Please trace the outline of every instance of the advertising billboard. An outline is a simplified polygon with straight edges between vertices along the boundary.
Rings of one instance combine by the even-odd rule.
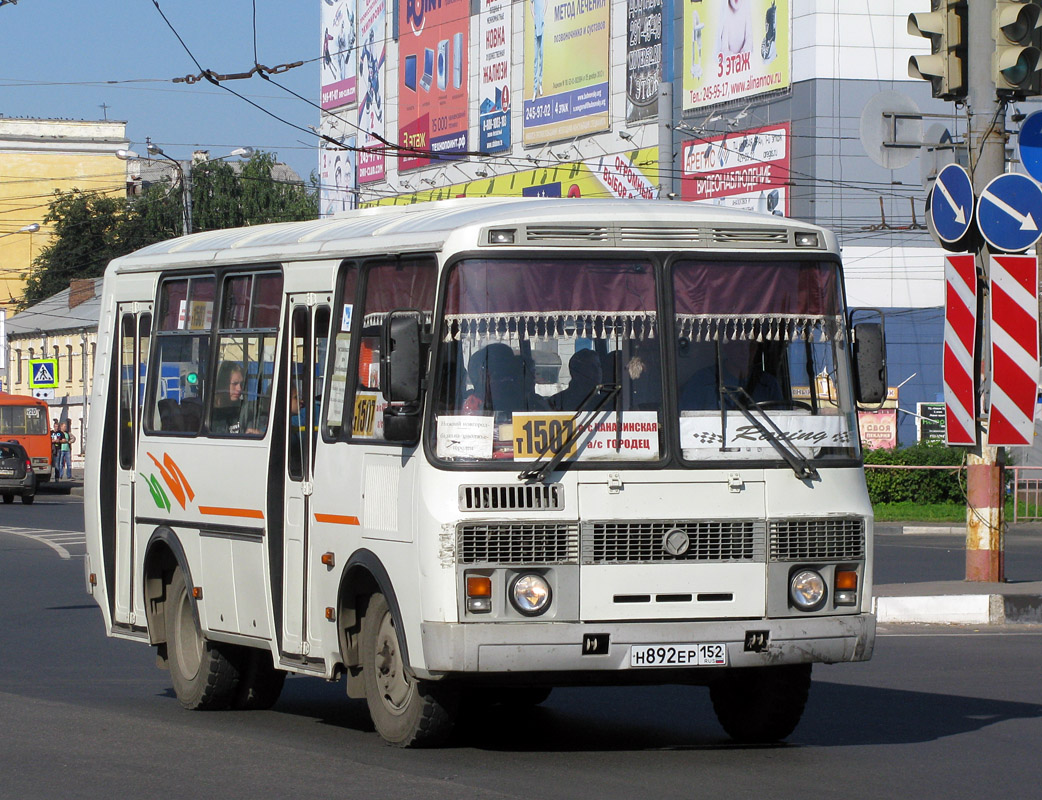
[[[658,195],[658,147],[653,147],[620,153],[613,153],[584,161],[566,162],[552,167],[542,167],[400,195],[362,204],[364,206],[387,205],[403,205],[461,197],[514,197],[519,196],[580,198],[584,197],[607,198],[613,197],[655,199]]]
[[[321,109],[328,110],[350,105],[357,101],[357,66],[355,50],[356,40],[355,11],[355,0],[324,0],[321,10],[322,39],[321,48]]]
[[[690,140],[683,143],[681,198],[686,201],[707,202],[719,205],[781,216],[789,216],[790,188],[790,124],[782,124]]]
[[[683,77],[683,110],[688,110],[786,88],[790,85],[790,0],[688,0],[684,4],[684,58],[681,70]]]
[[[510,100],[510,69],[512,28],[510,0],[482,0],[479,22],[480,58],[478,77],[479,117],[479,149],[484,152],[497,152],[511,149]]]
[[[357,179],[360,184],[383,180],[385,172],[384,144],[381,140],[385,137],[383,82],[384,63],[386,56],[386,9],[385,0],[359,0],[358,37],[359,52],[358,57],[360,96],[358,107],[358,127],[362,130],[361,143],[366,150],[358,154]]]
[[[468,150],[468,58],[469,0],[399,0],[400,22],[399,55],[398,144],[431,153],[448,153]],[[402,155],[399,160],[399,171],[428,166],[432,157],[425,155]]]
[[[524,0],[525,30],[523,128],[523,145],[532,145],[560,140],[590,133],[610,130],[609,64],[609,31],[610,3],[606,0],[565,0],[555,3],[544,0]]]
[[[657,114],[658,87],[661,78],[662,48],[663,0],[627,0],[627,76],[626,119],[631,123],[655,118]]]
[[[324,146],[320,150],[320,217],[326,217],[356,207],[357,181],[356,172],[357,154],[354,150],[346,149],[340,150]],[[356,137],[351,137],[343,141],[350,149],[356,146]]]

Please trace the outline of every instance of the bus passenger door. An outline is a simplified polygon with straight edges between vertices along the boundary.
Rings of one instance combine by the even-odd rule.
[[[134,539],[134,489],[137,457],[136,448],[143,404],[151,324],[151,304],[129,303],[118,306],[120,359],[118,408],[118,461],[116,475],[115,599],[114,622],[126,625],[144,625],[144,608],[141,593],[134,591],[136,579],[135,568],[137,556]]]
[[[309,542],[314,455],[317,432],[316,398],[320,397],[325,345],[329,324],[329,306],[316,306],[316,296],[290,296],[289,379],[285,387],[287,394],[285,406],[286,460],[282,615],[283,619],[283,635],[282,650],[287,653],[305,654],[309,653],[307,609],[307,601],[310,578]]]

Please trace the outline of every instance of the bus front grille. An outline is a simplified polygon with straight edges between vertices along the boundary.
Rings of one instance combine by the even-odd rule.
[[[461,523],[457,529],[457,561],[461,564],[474,564],[478,563],[523,565],[542,564],[578,564],[579,537],[578,524],[574,522],[560,523],[523,522],[515,523],[469,523]]]
[[[560,483],[546,485],[542,484],[524,485],[463,485],[459,487],[458,501],[459,511],[523,510],[562,510],[564,506],[564,493]]]
[[[766,524],[761,520],[728,520],[716,521],[700,520],[696,521],[610,521],[588,523],[583,527],[582,558],[584,564],[643,563],[688,561],[705,562],[765,562]]]
[[[865,557],[865,526],[863,518],[808,518],[808,519],[770,520],[770,560],[775,561],[836,560],[857,560]]]

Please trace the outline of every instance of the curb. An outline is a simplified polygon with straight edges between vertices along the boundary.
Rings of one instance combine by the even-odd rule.
[[[902,533],[906,535],[964,535],[966,531],[966,526],[921,526],[907,525],[902,527]]]
[[[878,623],[961,624],[1042,624],[1042,595],[1028,595],[980,594],[976,595],[958,595],[879,597],[874,598],[874,609]]]

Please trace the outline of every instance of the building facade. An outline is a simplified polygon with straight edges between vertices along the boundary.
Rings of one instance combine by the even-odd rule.
[[[89,421],[89,409],[87,402],[92,385],[101,300],[102,278],[74,280],[69,288],[7,319],[7,376],[2,390],[15,394],[41,397],[49,403],[51,418],[69,422],[69,429],[76,438],[73,447],[73,466],[82,464],[86,427]],[[34,362],[52,358],[56,366],[54,373],[56,386],[51,389],[35,389],[32,384]]]
[[[915,404],[942,398],[943,254],[926,229],[926,182],[935,164],[956,159],[966,129],[964,109],[932,98],[928,82],[908,78],[908,58],[929,52],[929,42],[906,32],[909,12],[930,10],[930,0],[385,0],[322,0],[321,132],[326,136],[319,153],[323,216],[358,205],[411,203],[456,196],[489,195],[641,197],[653,202],[707,202],[797,218],[832,228],[843,243],[848,303],[885,309],[892,386],[900,385],[896,418],[902,445],[916,441]]]
[[[48,239],[45,217],[55,191],[79,190],[118,194],[125,194],[125,165],[116,158],[116,150],[129,146],[125,136],[126,123],[121,121],[89,121],[7,118],[0,116],[0,307],[12,311],[22,297],[25,280],[31,269],[32,262]]]

